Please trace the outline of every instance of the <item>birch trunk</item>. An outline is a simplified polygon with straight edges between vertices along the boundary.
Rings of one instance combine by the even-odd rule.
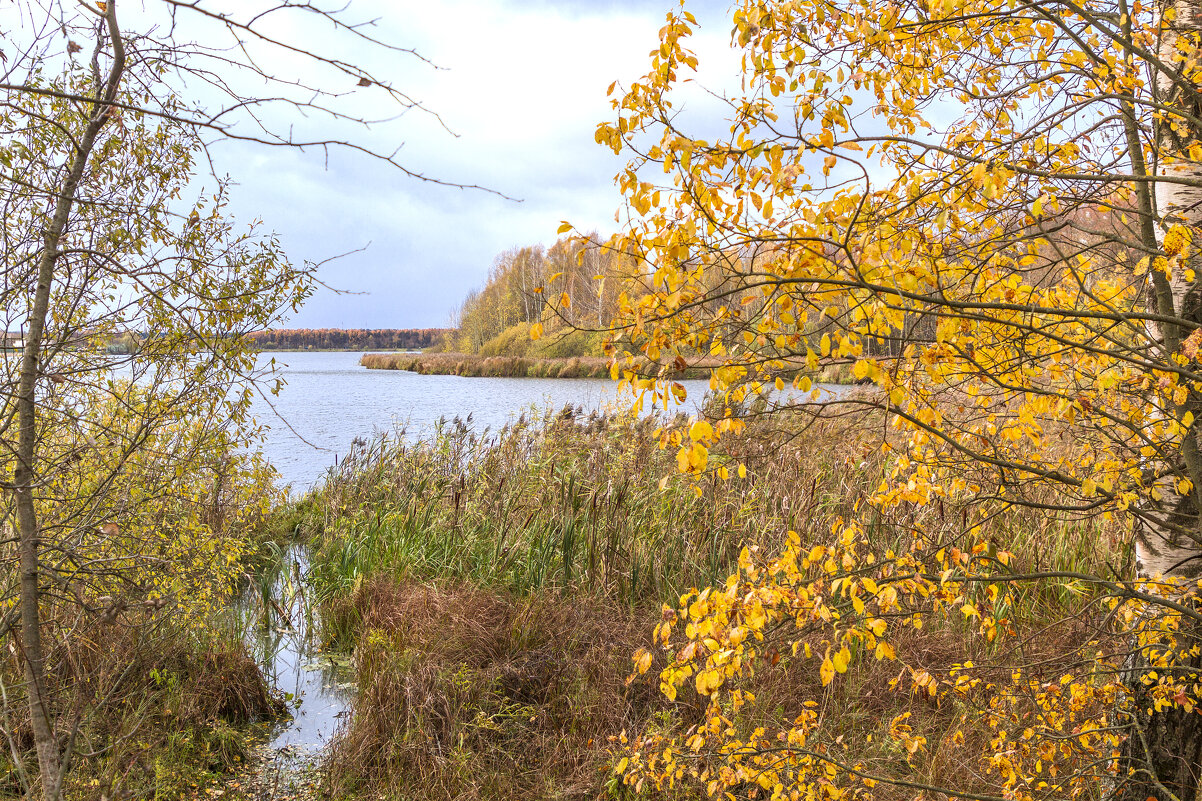
[[[1165,250],[1165,233],[1176,224],[1193,232],[1195,249],[1202,241],[1202,164],[1188,159],[1189,146],[1202,139],[1196,123],[1200,110],[1197,79],[1186,76],[1184,63],[1191,58],[1202,29],[1202,0],[1177,0],[1164,8],[1163,34],[1158,50],[1159,65],[1152,66],[1157,101],[1182,115],[1157,122],[1154,141],[1157,153],[1155,207],[1144,210],[1145,226],[1157,249]],[[1153,691],[1157,674],[1151,670],[1149,655],[1134,641],[1126,672],[1130,693],[1128,711],[1120,722],[1129,726],[1113,797],[1127,801],[1199,801],[1202,797],[1202,716],[1177,704],[1157,711]],[[1136,578],[1194,583],[1202,574],[1202,465],[1198,437],[1186,436],[1178,453],[1165,455],[1173,471],[1155,484],[1160,497],[1138,511],[1136,530]],[[1187,282],[1183,263],[1169,275],[1151,270],[1151,311],[1182,321],[1178,324],[1161,324],[1153,331],[1161,361],[1169,362],[1202,319],[1202,295],[1196,282]],[[1198,625],[1184,621],[1177,637],[1176,678],[1196,681],[1202,660],[1186,654],[1202,643]],[[1193,391],[1180,407],[1164,411],[1179,418],[1188,412],[1202,419],[1202,397]],[[1131,149],[1136,174],[1143,172],[1142,155]],[[1191,482],[1193,489],[1186,495],[1177,491],[1181,478]],[[1190,265],[1199,270],[1199,259],[1190,258]]]

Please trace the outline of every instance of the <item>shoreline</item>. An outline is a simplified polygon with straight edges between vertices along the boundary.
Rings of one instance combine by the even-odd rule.
[[[259,348],[258,353],[306,353],[313,352],[336,353],[359,353],[366,354],[379,353],[384,354],[417,355],[423,351],[409,350],[402,350],[350,348]]]
[[[367,352],[360,359],[360,365],[370,370],[401,370],[426,375],[455,375],[468,377],[551,378],[611,378],[608,357],[532,357],[490,356],[456,353]],[[848,385],[857,383],[852,376],[850,365],[832,365],[821,368],[812,378],[815,382]],[[711,376],[711,365],[689,367],[672,373],[671,378],[675,380],[708,380]]]
[[[359,363],[367,369],[390,370],[402,370],[427,375],[455,375],[467,377],[547,378],[610,378],[609,360],[604,357],[531,357],[485,356],[458,353],[406,354],[365,353]],[[709,378],[709,369],[695,369],[681,372],[679,378]]]

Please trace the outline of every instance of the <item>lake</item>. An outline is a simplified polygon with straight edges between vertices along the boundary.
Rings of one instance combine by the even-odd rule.
[[[261,356],[264,361],[274,357],[287,384],[278,396],[256,399],[254,411],[259,421],[270,428],[261,450],[296,494],[313,486],[357,438],[367,438],[403,427],[411,439],[430,433],[440,418],[471,417],[476,430],[498,429],[524,412],[559,409],[569,403],[587,412],[603,409],[617,398],[617,384],[604,379],[485,378],[419,374],[394,370],[369,370],[359,366],[360,352],[277,352]],[[695,411],[709,385],[707,380],[682,381],[690,395],[684,411]]]
[[[419,374],[392,370],[368,370],[358,364],[361,352],[288,352],[263,355],[261,365],[274,356],[286,385],[277,396],[256,399],[254,414],[269,429],[261,450],[296,495],[315,485],[356,438],[368,438],[403,428],[408,438],[431,434],[438,419],[470,418],[477,431],[500,428],[523,414],[574,405],[590,413],[618,400],[616,383],[600,379],[481,378]],[[307,551],[302,547],[291,547],[272,594],[278,602],[267,615],[267,625],[248,625],[247,643],[278,686],[291,695],[294,718],[277,730],[270,744],[278,770],[289,770],[290,759],[303,761],[328,741],[347,711],[353,691],[343,657],[323,652],[306,598]],[[689,392],[685,412],[695,412],[709,386],[706,380],[681,381]],[[250,589],[240,605],[248,619],[263,613]],[[832,397],[848,388],[822,384],[823,392]]]

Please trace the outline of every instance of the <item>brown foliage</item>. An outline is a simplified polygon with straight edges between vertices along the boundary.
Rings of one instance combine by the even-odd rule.
[[[380,579],[364,585],[351,601],[361,622],[357,656],[361,694],[355,702],[353,722],[333,745],[329,774],[332,793],[431,798],[594,798],[606,775],[608,738],[647,721],[656,708],[667,708],[668,702],[644,685],[625,686],[631,653],[650,631],[646,615],[595,600],[566,599],[548,593],[525,598],[459,586],[406,584]]]
[[[423,329],[279,329],[254,332],[249,335],[250,340],[259,348],[265,350],[369,350],[382,349],[417,350],[430,347],[440,342],[450,329],[427,328]]]
[[[70,698],[74,710],[88,709],[87,717],[78,717],[77,754],[79,784],[66,788],[70,798],[85,798],[155,790],[155,762],[161,758],[174,758],[173,745],[181,736],[200,743],[219,742],[229,726],[277,718],[285,713],[285,704],[271,693],[258,667],[239,642],[196,642],[195,635],[178,629],[163,614],[125,612],[117,622],[93,621],[62,655],[62,669],[50,675],[49,689],[55,697]],[[17,695],[22,680],[11,659],[2,666],[10,703],[6,724],[16,746],[24,751],[33,747],[33,734],[27,707]],[[225,755],[210,757],[224,764],[243,756],[237,744]],[[0,793],[19,790],[14,774],[0,780]]]

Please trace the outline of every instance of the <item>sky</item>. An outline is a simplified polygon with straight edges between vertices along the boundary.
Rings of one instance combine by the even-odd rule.
[[[292,261],[326,262],[318,276],[333,289],[320,289],[289,322],[288,327],[409,328],[445,326],[468,291],[483,285],[495,255],[515,246],[554,243],[559,222],[568,220],[584,231],[614,232],[621,199],[612,179],[625,161],[593,140],[596,124],[613,116],[605,90],[615,79],[626,85],[645,72],[671,0],[592,2],[581,0],[429,0],[414,2],[355,0],[347,18],[379,19],[373,31],[378,37],[418,52],[428,63],[406,54],[383,55],[352,47],[345,58],[358,58],[378,77],[420,101],[439,117],[412,110],[401,119],[351,134],[381,150],[401,148],[397,157],[407,168],[446,182],[481,185],[501,194],[443,186],[418,180],[359,154],[265,148],[243,143],[223,143],[212,150],[216,170],[229,172],[237,184],[231,210],[239,220],[261,219],[265,227],[277,232]],[[728,46],[730,27],[726,0],[688,4],[703,26],[691,45],[702,60],[702,82],[709,86],[732,85],[738,61]],[[369,88],[357,91],[354,108],[366,115],[379,114]],[[329,31],[312,28],[285,32],[320,42]],[[715,104],[696,91],[694,105]],[[305,65],[281,62],[281,68],[305,70]]]

